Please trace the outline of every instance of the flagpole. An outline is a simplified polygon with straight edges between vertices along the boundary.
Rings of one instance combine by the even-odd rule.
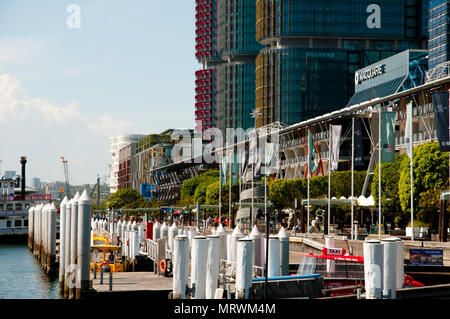
[[[219,211],[218,213],[219,217],[219,221],[221,217],[221,192],[222,174],[223,166],[222,168],[223,158],[223,153],[222,156],[220,160],[219,180]],[[206,219],[205,222],[206,224]]]
[[[234,151],[232,151],[230,155],[230,160],[229,177],[229,212],[229,219],[231,215],[231,197],[232,177],[232,165],[234,161]],[[221,220],[219,216],[219,224]]]
[[[310,167],[310,152],[311,152],[310,148],[309,135],[309,131],[308,134],[308,147],[307,166],[307,225],[306,229],[308,234],[309,222],[310,204],[310,179],[309,175]]]
[[[354,231],[354,146],[355,148],[354,141],[354,117],[352,117],[352,149],[351,170],[351,234],[352,240],[357,240],[356,235]]]
[[[382,114],[381,110],[381,106],[380,105],[379,116],[379,145],[378,150],[379,148],[379,183],[378,188],[379,188],[378,192],[379,210],[379,225],[378,229],[379,235],[379,239],[381,239],[381,220],[382,222],[381,213],[381,155],[382,147],[381,142],[382,144],[381,134],[382,136],[381,128]]]
[[[411,230],[412,228],[411,236],[411,240],[414,241],[414,225],[413,216],[414,218],[413,209],[413,163],[412,144],[412,140],[410,141],[411,145],[411,149],[410,166],[410,175],[411,193]]]
[[[328,225],[327,230],[327,234],[330,235],[330,224],[331,204],[331,152],[332,138],[331,125],[329,125],[329,156],[328,169],[329,167],[328,174],[328,215],[327,219]]]
[[[408,156],[410,157],[410,184],[411,190],[410,188],[411,194],[411,230],[412,228],[411,237],[411,241],[414,241],[414,228],[413,197],[413,151],[412,128],[412,102],[410,102],[407,106],[407,126],[405,130],[405,139],[409,139],[409,143],[406,145],[407,149]]]

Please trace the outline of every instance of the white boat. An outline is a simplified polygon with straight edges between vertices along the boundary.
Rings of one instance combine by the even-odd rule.
[[[51,194],[36,194],[36,191],[25,188],[25,169],[26,157],[21,157],[22,171],[22,178],[18,177],[15,179],[0,179],[0,241],[26,241],[28,234],[28,222],[29,209],[32,205],[36,204],[49,202],[51,199]]]

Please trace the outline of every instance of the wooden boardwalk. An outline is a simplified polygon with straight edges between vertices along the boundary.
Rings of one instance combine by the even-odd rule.
[[[93,289],[98,293],[115,293],[119,292],[123,293],[132,292],[134,293],[139,292],[167,292],[172,291],[172,277],[160,277],[151,272],[113,272],[113,280],[112,291],[109,290],[109,273],[104,273],[103,280],[103,284],[100,284],[100,275],[98,272],[96,280],[91,273],[91,278],[93,285]]]

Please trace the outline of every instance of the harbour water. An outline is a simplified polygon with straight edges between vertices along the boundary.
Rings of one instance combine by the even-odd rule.
[[[49,276],[42,270],[40,265],[28,248],[25,242],[20,244],[0,244],[0,299],[58,299],[58,278]]]

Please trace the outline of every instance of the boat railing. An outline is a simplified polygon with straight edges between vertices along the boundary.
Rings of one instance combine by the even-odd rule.
[[[26,226],[22,226],[18,227],[0,227],[0,235],[19,234],[24,234],[28,233],[28,227]]]

